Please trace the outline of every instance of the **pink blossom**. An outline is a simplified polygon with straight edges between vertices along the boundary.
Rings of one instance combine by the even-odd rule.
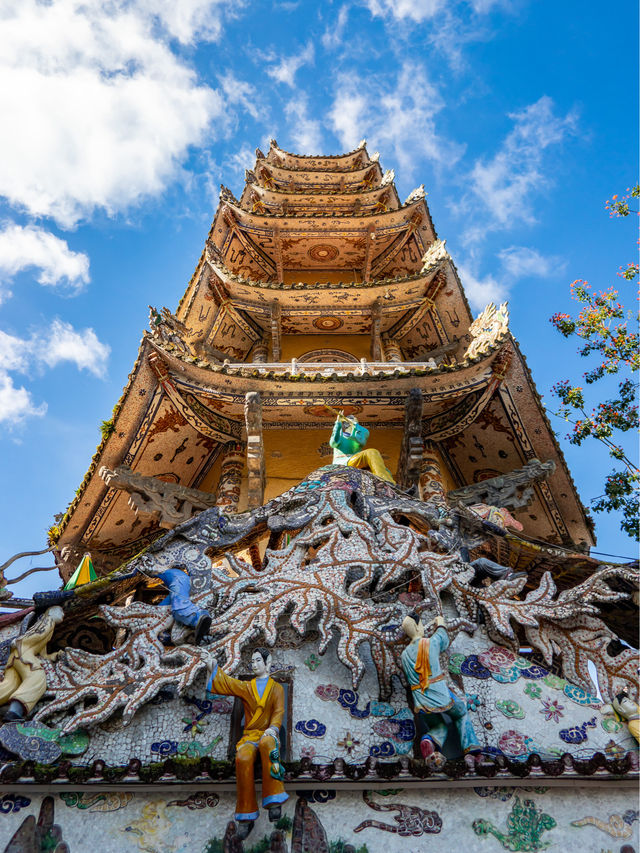
[[[550,721],[552,720],[557,723],[563,715],[562,710],[563,712],[565,706],[559,704],[558,700],[552,700],[547,697],[547,699],[541,699],[543,707],[539,711],[545,715],[545,721]]]
[[[505,754],[516,756],[525,754],[529,751],[526,745],[524,736],[519,732],[515,730],[506,730],[501,736],[498,742],[498,748]]]

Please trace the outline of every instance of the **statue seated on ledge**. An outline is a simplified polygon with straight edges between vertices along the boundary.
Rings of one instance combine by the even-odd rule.
[[[334,450],[333,459],[333,464],[345,465],[356,468],[369,470],[374,475],[388,482],[396,484],[390,471],[386,468],[380,451],[372,448],[364,449],[369,436],[369,431],[358,423],[357,418],[344,416],[340,411],[337,416],[329,443]]]

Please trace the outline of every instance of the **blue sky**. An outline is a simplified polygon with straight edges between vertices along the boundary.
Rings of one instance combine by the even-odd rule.
[[[221,181],[238,195],[257,144],[265,150],[272,135],[284,149],[309,153],[335,153],[354,148],[363,136],[386,168],[394,168],[401,198],[424,182],[435,227],[453,255],[474,310],[493,300],[509,298],[512,324],[543,396],[560,377],[579,378],[586,367],[547,321],[552,312],[570,309],[569,284],[578,277],[602,287],[615,283],[618,266],[634,259],[635,222],[609,220],[603,202],[637,180],[636,4],[538,0],[359,0],[355,2],[231,2],[216,0],[23,0],[0,5],[0,380],[0,436],[2,544],[0,562],[16,551],[44,547],[46,529],[73,497],[99,439],[99,422],[108,418],[132,367],[150,304],[174,309],[193,271],[215,209]],[[598,446],[575,448],[562,442],[584,503],[598,494],[610,460]],[[598,550],[631,557],[636,550],[612,516],[597,516]],[[53,573],[19,587],[23,594],[55,583]],[[7,573],[11,578],[30,565],[25,560]],[[561,437],[566,425],[551,418]]]

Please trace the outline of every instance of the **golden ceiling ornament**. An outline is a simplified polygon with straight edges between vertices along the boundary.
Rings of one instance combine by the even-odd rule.
[[[339,254],[338,248],[332,245],[326,244],[319,244],[313,246],[307,251],[307,255],[313,260],[319,262],[328,262],[334,260]]]
[[[322,331],[333,331],[341,328],[344,324],[343,320],[335,316],[322,316],[317,318],[313,322],[313,326]]]

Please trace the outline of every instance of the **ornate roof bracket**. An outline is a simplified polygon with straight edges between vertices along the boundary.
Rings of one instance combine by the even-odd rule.
[[[229,228],[255,262],[270,275],[277,275],[276,265],[254,242],[244,231],[240,226],[234,214],[230,208],[226,206],[224,212],[224,218]]]
[[[180,390],[170,376],[166,365],[158,353],[150,353],[148,360],[164,392],[188,424],[201,434],[224,443],[228,441],[240,439],[241,430],[238,423],[227,419],[203,405],[195,395],[186,389]]]
[[[376,277],[384,268],[389,263],[396,257],[411,237],[417,230],[422,220],[421,214],[415,214],[406,222],[406,226],[397,239],[391,245],[376,261],[372,266],[371,271],[371,276]]]
[[[534,483],[544,481],[554,473],[556,467],[552,459],[542,463],[538,459],[533,459],[523,467],[501,476],[488,479],[476,484],[469,485],[449,492],[448,497],[451,501],[469,505],[480,503],[514,510],[527,507],[534,498]]]
[[[215,495],[172,483],[166,483],[154,477],[136,474],[127,466],[120,466],[112,470],[103,465],[98,473],[109,488],[130,492],[129,505],[143,521],[152,520],[157,522],[161,528],[170,529],[188,520],[196,514],[215,505],[217,500]]]
[[[425,297],[419,306],[407,312],[386,332],[389,337],[401,339],[410,333],[424,318],[434,307],[433,299]]]
[[[262,402],[259,392],[248,392],[245,396],[245,403],[244,407],[247,438],[248,505],[249,510],[262,506],[264,498],[265,472],[262,424]]]
[[[441,441],[461,432],[473,423],[490,402],[502,379],[494,375],[485,388],[473,391],[457,402],[449,409],[423,421],[422,428],[422,433],[425,440]]]
[[[418,485],[422,458],[424,447],[424,442],[422,436],[422,421],[423,401],[421,389],[413,388],[409,393],[405,402],[404,421],[404,429],[396,479],[401,489],[407,490]]]

